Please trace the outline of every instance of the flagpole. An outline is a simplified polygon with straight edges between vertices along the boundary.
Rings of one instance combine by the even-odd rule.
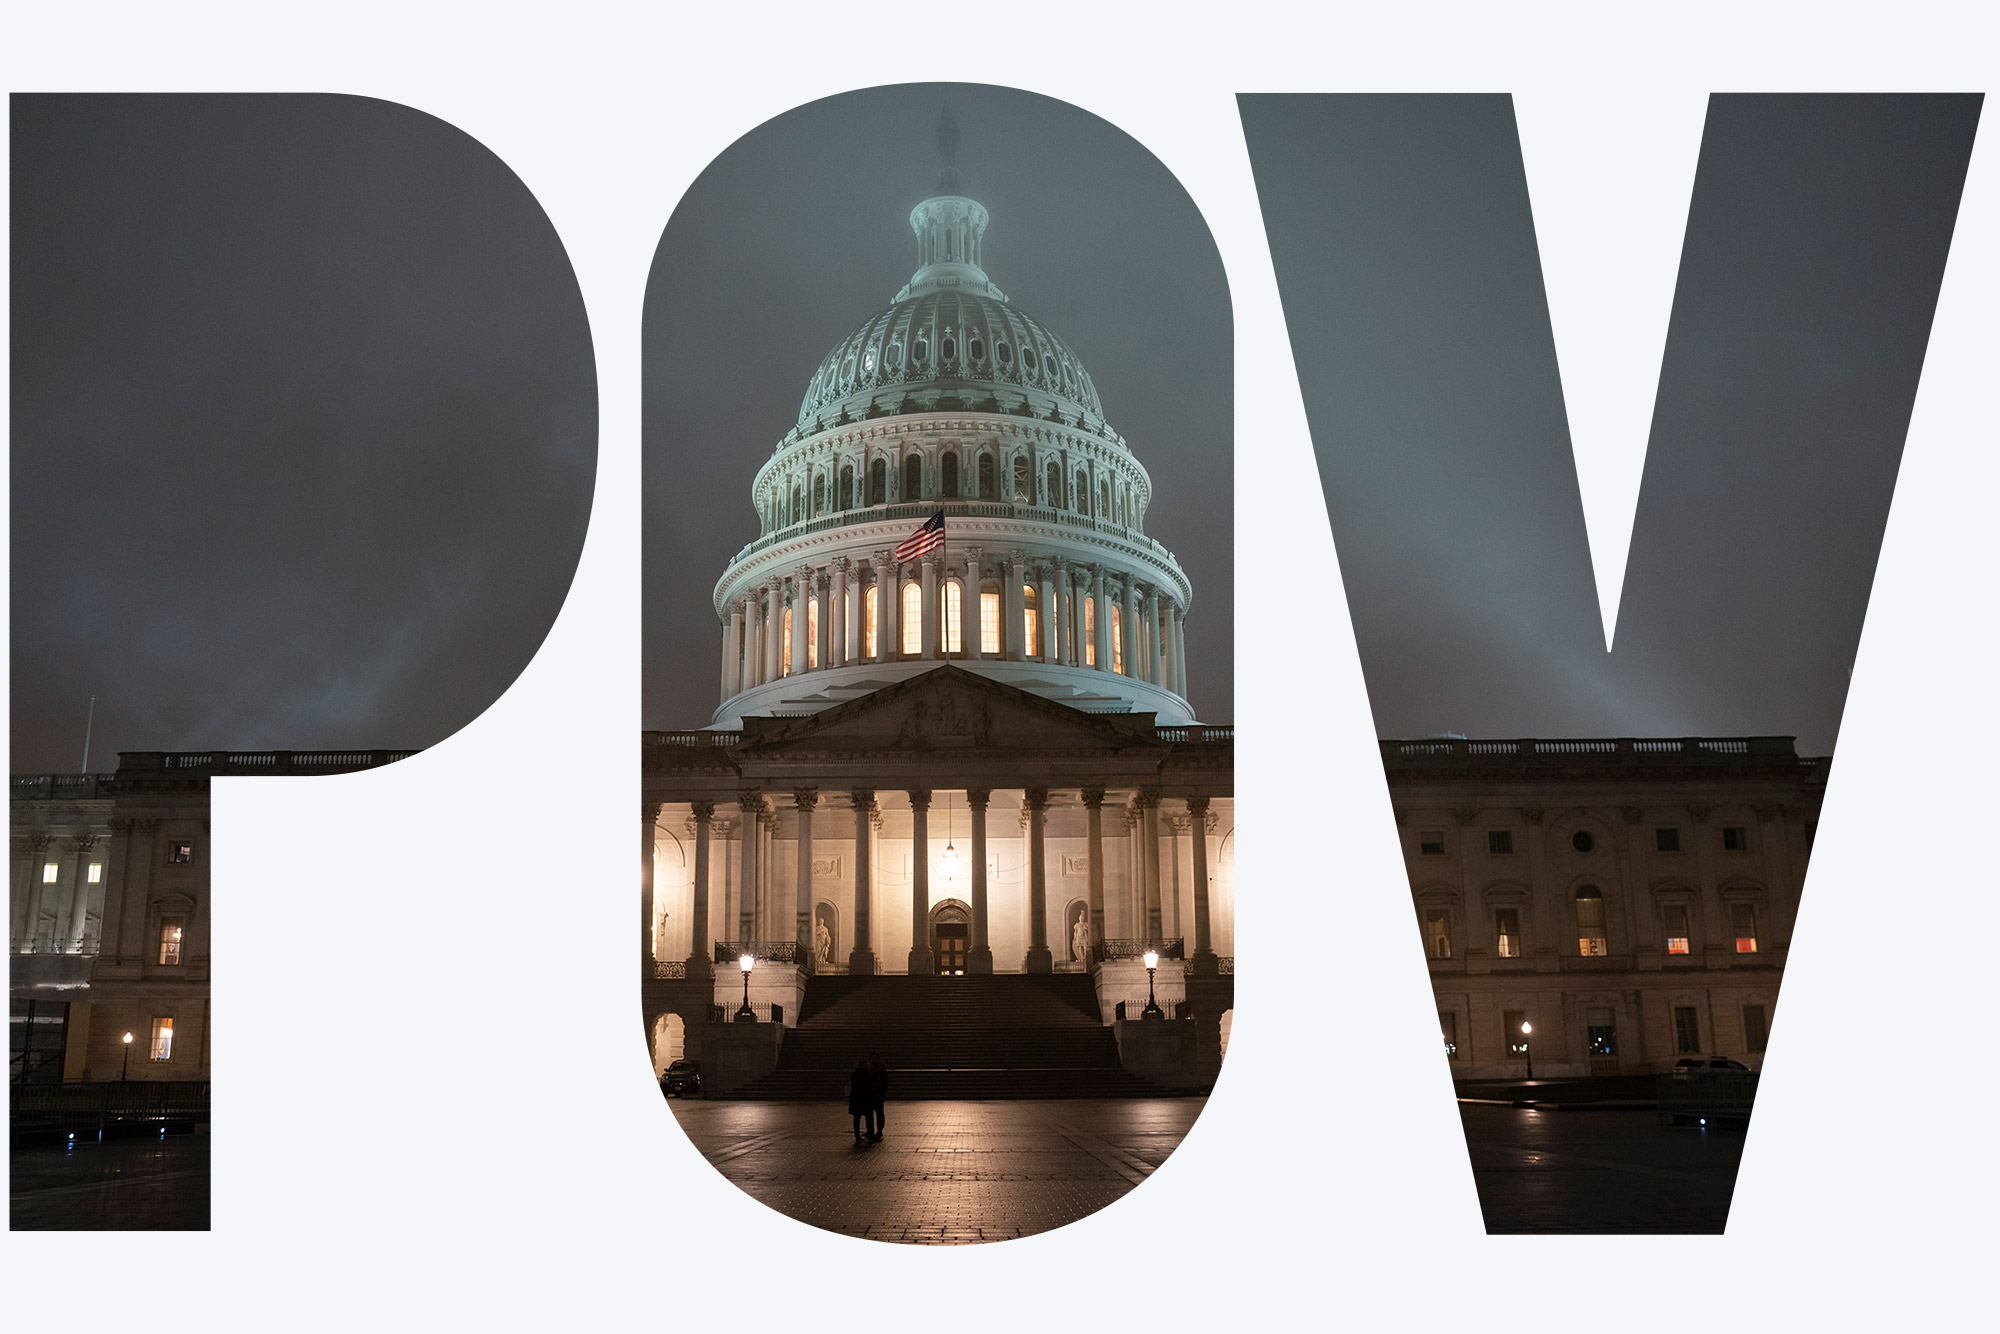
[[[943,518],[943,511],[940,507],[940,548],[943,554],[944,583],[940,590],[940,608],[941,614],[940,639],[943,661],[949,663],[949,617],[944,614],[944,606],[948,602],[949,566],[947,526]],[[962,590],[960,619],[962,624],[963,594]]]

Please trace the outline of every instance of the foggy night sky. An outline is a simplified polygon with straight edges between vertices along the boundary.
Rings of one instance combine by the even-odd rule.
[[[1834,744],[1979,112],[1978,96],[1715,96],[1709,107],[1612,656],[1606,656],[1523,168],[1509,97],[1457,95],[1244,96],[1239,103],[1379,735],[1389,738],[1453,730],[1477,737],[1792,734],[1802,754],[1828,753]]]
[[[568,590],[588,519],[597,437],[595,367],[581,297],[563,247],[530,191],[489,151],[443,121],[391,103],[349,96],[16,96],[12,103],[12,770],[74,772],[81,761],[88,696],[98,697],[90,768],[111,770],[117,750],[424,747],[448,736],[502,694],[539,646]]]
[[[971,84],[881,87],[839,95],[775,117],[730,147],[692,185],[667,225],[654,261],[644,313],[644,724],[648,729],[706,726],[718,701],[721,633],[710,597],[729,559],[760,532],[749,486],[777,442],[794,424],[807,383],[827,352],[891,299],[917,266],[909,210],[936,190],[938,115],[949,104],[963,133],[956,159],[966,193],[989,209],[983,267],[1011,302],[1066,340],[1092,375],[1108,419],[1152,477],[1154,493],[1144,530],[1176,554],[1195,589],[1186,629],[1191,701],[1204,722],[1232,720],[1233,331],[1226,276],[1200,213],[1165,166],[1120,130],[1070,105],[1028,93]]]

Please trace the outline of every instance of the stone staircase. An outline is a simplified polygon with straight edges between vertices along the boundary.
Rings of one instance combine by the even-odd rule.
[[[776,1068],[733,1094],[738,1098],[839,1100],[857,1059],[878,1051],[891,1071],[889,1100],[1012,1098],[1116,1098],[1166,1095],[1167,1090],[1121,1069],[1112,1030],[1100,1024],[1093,983],[1086,974],[1057,975],[814,977],[807,985],[798,1025],[785,1035]]]

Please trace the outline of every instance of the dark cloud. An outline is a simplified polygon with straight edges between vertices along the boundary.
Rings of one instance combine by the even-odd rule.
[[[1090,370],[1110,421],[1150,472],[1156,490],[1145,528],[1178,556],[1196,590],[1187,625],[1191,701],[1205,720],[1232,717],[1232,328],[1226,278],[1205,222],[1177,180],[1148,150],[1108,123],[1063,102],[993,86],[933,84],[879,88],[835,96],[774,118],[731,146],[695,182],[667,225],[651,273],[645,311],[645,726],[705,725],[718,701],[720,638],[711,592],[731,557],[759,532],[749,490],[754,474],[795,420],[807,382],[831,347],[892,298],[917,265],[907,213],[934,189],[939,111],[949,104],[962,131],[956,159],[967,192],[990,210],[985,269],[1011,300],[1066,340]]]
[[[1240,105],[1377,727],[1387,737],[1453,730],[1488,736],[1795,734],[1806,751],[1830,750],[1835,739],[1979,111],[1978,97],[1718,96],[1710,102],[1616,635],[1616,654],[1605,652],[1511,100],[1503,96],[1245,96]]]
[[[73,769],[80,760],[87,697],[98,697],[92,767],[108,767],[118,749],[426,746],[451,734],[500,695],[537,649],[567,592],[587,523],[597,432],[594,363],[581,297],[562,245],[532,195],[498,158],[449,125],[403,106],[355,97],[289,96],[17,96],[13,102],[13,765],[16,770]]]

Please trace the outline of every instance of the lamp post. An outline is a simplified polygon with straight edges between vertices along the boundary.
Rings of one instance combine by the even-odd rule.
[[[1148,949],[1143,956],[1143,961],[1148,972],[1149,990],[1148,1002],[1142,1011],[1142,1018],[1164,1018],[1164,1012],[1157,1004],[1154,985],[1155,972],[1159,962],[1159,951]]]
[[[1527,1081],[1533,1081],[1531,1040],[1532,1024],[1523,1020],[1520,1029],[1523,1039],[1523,1047],[1527,1071]]]
[[[121,1068],[121,1082],[125,1082],[129,1074],[129,1060],[131,1045],[134,1040],[134,1034],[128,1031],[123,1034],[124,1053],[123,1062]]]
[[[739,965],[743,980],[743,1001],[734,1017],[736,1022],[755,1022],[755,1016],[749,1004],[749,980],[755,962],[753,954],[746,953],[739,955]]]

